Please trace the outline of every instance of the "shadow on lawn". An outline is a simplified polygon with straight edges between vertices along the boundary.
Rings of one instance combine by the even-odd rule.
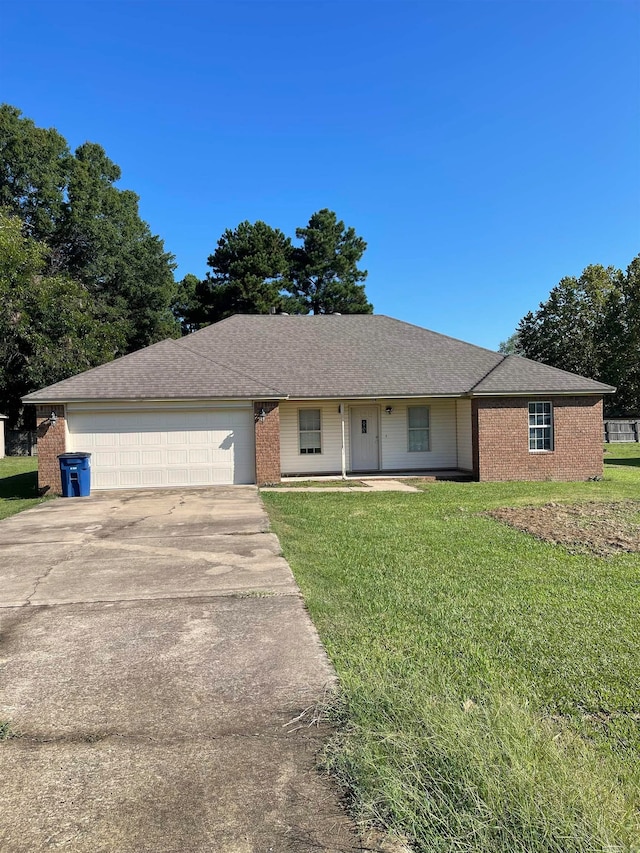
[[[37,472],[33,471],[7,477],[0,479],[0,499],[9,500],[29,499],[38,497],[37,484]]]
[[[618,458],[614,459],[605,459],[604,461],[605,465],[627,466],[634,467],[640,467],[640,458]]]

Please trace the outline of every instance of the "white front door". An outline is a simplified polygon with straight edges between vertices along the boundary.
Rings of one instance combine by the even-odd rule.
[[[379,470],[379,411],[377,406],[359,407],[351,407],[350,414],[351,436],[351,471],[372,471]]]

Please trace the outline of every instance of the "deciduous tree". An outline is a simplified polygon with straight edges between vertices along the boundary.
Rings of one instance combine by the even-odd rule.
[[[49,249],[45,244],[25,235],[23,220],[0,209],[0,407],[9,417],[12,425],[18,422],[22,409],[20,398],[31,391],[112,359],[125,343],[125,325],[81,283],[63,274],[49,275],[46,271]]]
[[[81,283],[108,308],[126,333],[122,352],[131,351],[169,336],[177,336],[181,330],[170,308],[175,296],[173,256],[166,252],[162,242],[139,216],[137,195],[129,190],[121,190],[115,185],[121,176],[120,168],[110,160],[100,145],[86,142],[71,154],[64,138],[55,130],[38,128],[14,107],[3,104],[0,108],[0,202],[23,220],[29,235],[48,244],[45,273],[66,276]]]
[[[551,291],[548,299],[534,312],[530,312],[520,321],[516,334],[521,354],[549,365],[597,379],[617,387],[616,395],[605,396],[605,409],[608,415],[640,415],[640,255],[632,261],[625,273],[612,267],[593,265],[586,267],[579,278],[565,277]]]

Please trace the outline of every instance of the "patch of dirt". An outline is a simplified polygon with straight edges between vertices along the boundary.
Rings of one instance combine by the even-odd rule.
[[[640,552],[640,501],[623,501],[619,502],[594,502],[568,505],[553,503],[532,507],[506,507],[484,513],[486,515],[545,541],[561,545],[572,553],[589,554],[605,557],[625,552],[630,553]]]

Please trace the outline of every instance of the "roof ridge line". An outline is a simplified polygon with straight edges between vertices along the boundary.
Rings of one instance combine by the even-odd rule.
[[[484,381],[496,370],[503,365],[507,358],[509,358],[509,355],[498,353],[497,354],[502,356],[500,361],[496,364],[484,375],[469,389],[468,393],[473,393],[474,389],[480,384]]]
[[[249,379],[257,384],[261,384],[266,388],[274,392],[275,395],[281,397],[288,397],[289,395],[277,389],[273,388],[250,374],[238,370],[223,363],[217,361],[191,348],[184,343],[184,338],[179,339],[171,339],[171,342],[182,347],[198,357],[207,361],[219,367],[230,371],[239,376]]]

